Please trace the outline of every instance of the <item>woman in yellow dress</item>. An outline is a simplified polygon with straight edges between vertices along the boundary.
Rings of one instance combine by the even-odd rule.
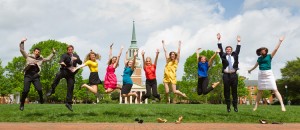
[[[168,102],[170,102],[169,91],[169,85],[170,83],[172,87],[172,91],[176,94],[183,97],[187,97],[186,94],[183,93],[178,90],[176,90],[176,84],[177,82],[176,77],[176,73],[179,61],[180,55],[181,41],[179,41],[178,53],[177,51],[177,53],[173,51],[170,52],[168,56],[166,50],[164,41],[162,41],[163,48],[165,53],[166,63],[164,71],[164,76],[163,83],[164,81],[165,91],[166,97],[168,97]]]

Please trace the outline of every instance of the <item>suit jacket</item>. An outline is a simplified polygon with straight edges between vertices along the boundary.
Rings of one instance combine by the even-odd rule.
[[[40,73],[41,69],[41,66],[43,62],[48,61],[52,59],[55,53],[51,53],[48,57],[44,58],[42,57],[44,56],[40,55],[41,56],[36,58],[34,54],[30,54],[26,53],[25,49],[24,48],[24,42],[22,42],[20,44],[19,43],[20,51],[23,56],[26,60],[26,64],[24,69],[23,72],[27,71],[32,65],[36,63],[38,65],[39,71],[38,73]]]
[[[229,64],[227,59],[226,58],[226,54],[227,56],[226,52],[224,52],[222,47],[222,43],[218,43],[218,47],[220,50],[219,54],[222,61],[222,65],[223,65],[222,69],[222,73],[224,73],[224,71],[227,67]],[[236,50],[231,53],[231,57],[232,55],[234,59],[233,68],[236,70],[240,69],[238,67],[239,62],[238,60],[238,56],[240,51],[241,45],[237,45],[236,48]]]

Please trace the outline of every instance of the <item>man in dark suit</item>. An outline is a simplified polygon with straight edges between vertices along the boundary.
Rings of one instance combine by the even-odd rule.
[[[223,52],[222,44],[220,40],[221,38],[221,36],[219,32],[217,35],[218,43],[218,47],[220,50],[219,54],[222,61],[222,65],[223,65],[222,69],[223,77],[224,89],[224,93],[225,101],[227,105],[227,112],[229,112],[231,111],[230,104],[231,104],[230,97],[230,91],[231,89],[232,97],[232,102],[234,109],[235,112],[238,112],[237,104],[238,100],[237,94],[238,76],[236,73],[236,72],[239,68],[238,69],[239,60],[238,62],[238,57],[240,50],[241,47],[240,42],[241,41],[240,36],[237,36],[237,46],[235,51],[231,51],[233,50],[231,46],[227,46],[225,49],[225,52]]]
[[[68,45],[67,49],[67,53],[63,54],[59,62],[61,66],[60,71],[57,73],[55,78],[48,93],[47,92],[46,96],[50,96],[55,93],[55,89],[56,87],[59,83],[62,78],[65,78],[67,82],[67,91],[66,102],[65,106],[71,111],[73,111],[72,107],[72,103],[73,93],[75,81],[75,74],[76,74],[78,70],[74,72],[73,71],[77,65],[78,64],[82,64],[82,62],[77,54],[73,53],[74,48],[72,45]]]

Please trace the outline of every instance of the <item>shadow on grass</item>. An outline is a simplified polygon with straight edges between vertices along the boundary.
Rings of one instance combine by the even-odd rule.
[[[37,117],[44,116],[44,114],[39,112],[34,112],[36,113],[29,113],[24,116],[28,117]]]
[[[73,117],[77,115],[78,115],[80,114],[70,113],[61,113],[63,114],[58,114],[58,116],[64,116]]]
[[[98,116],[98,114],[94,112],[84,112],[86,113],[82,113],[82,115],[87,116]]]

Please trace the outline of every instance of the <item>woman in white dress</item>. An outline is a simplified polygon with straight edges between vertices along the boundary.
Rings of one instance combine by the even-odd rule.
[[[249,74],[253,70],[258,66],[259,66],[258,79],[258,92],[256,100],[256,103],[253,109],[254,112],[257,109],[263,90],[272,90],[279,101],[281,105],[281,109],[282,111],[286,111],[285,107],[282,100],[282,96],[281,95],[277,89],[276,82],[273,73],[271,69],[271,63],[272,59],[276,53],[279,48],[281,44],[284,39],[284,37],[280,37],[279,42],[276,47],[274,51],[270,54],[268,54],[268,49],[264,47],[260,48],[256,50],[256,53],[259,57],[255,65],[252,69],[248,70]]]

